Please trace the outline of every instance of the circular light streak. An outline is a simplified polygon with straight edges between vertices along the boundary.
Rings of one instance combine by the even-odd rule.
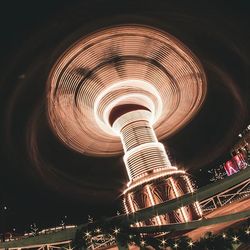
[[[147,107],[153,115],[152,124],[157,136],[160,140],[172,134],[190,120],[198,110],[204,99],[206,92],[206,80],[204,72],[199,62],[192,52],[174,37],[165,32],[152,27],[137,25],[122,25],[101,30],[81,38],[67,50],[55,64],[48,78],[48,114],[51,125],[55,132],[64,143],[73,149],[84,154],[100,156],[110,156],[122,153],[122,145],[119,137],[112,129],[108,121],[109,114],[116,105],[135,104]]]

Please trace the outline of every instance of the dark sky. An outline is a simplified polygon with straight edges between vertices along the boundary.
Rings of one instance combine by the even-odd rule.
[[[58,224],[63,216],[67,215],[67,223],[85,223],[88,213],[97,217],[113,215],[120,206],[119,194],[126,182],[126,175],[121,157],[111,158],[92,158],[81,155],[67,148],[55,137],[48,124],[46,114],[46,81],[51,67],[61,52],[80,37],[99,28],[120,23],[138,23],[150,25],[163,29],[175,36],[184,43],[198,56],[206,72],[208,83],[208,94],[202,109],[194,119],[183,129],[164,142],[176,164],[189,170],[195,177],[198,170],[214,166],[228,159],[230,148],[236,140],[239,132],[249,124],[250,48],[250,4],[246,1],[202,1],[147,1],[96,1],[55,1],[10,1],[1,7],[0,23],[1,27],[0,88],[0,178],[0,231],[10,230],[14,227],[20,232],[28,229],[31,223],[36,222],[40,228]],[[8,209],[3,211],[5,204]]]

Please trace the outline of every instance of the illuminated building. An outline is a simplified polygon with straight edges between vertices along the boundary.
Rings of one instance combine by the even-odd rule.
[[[250,150],[249,146],[250,136],[249,130],[250,132],[250,125],[248,125],[248,127],[241,132],[238,136],[238,140],[236,144],[233,147],[231,151],[231,156],[233,156],[224,163],[217,167],[209,169],[208,172],[211,176],[210,181],[214,182],[218,180],[223,179],[227,176],[230,176],[244,169],[249,166],[250,158]]]
[[[238,141],[234,146],[231,151],[231,155],[234,156],[238,154],[241,154],[242,156],[248,164],[249,166],[250,158],[250,125],[248,125],[238,136]]]
[[[139,25],[122,25],[104,29],[83,37],[73,44],[56,62],[50,74],[48,81],[48,112],[52,128],[55,132],[68,146],[81,153],[93,156],[110,156],[119,155],[124,151],[124,161],[129,179],[124,195],[124,205],[127,213],[131,213],[143,208],[153,206],[164,201],[176,198],[186,193],[194,191],[189,175],[184,170],[179,170],[171,163],[163,145],[158,140],[166,138],[188,123],[202,105],[206,92],[206,80],[204,72],[198,60],[189,49],[173,36],[155,28]],[[172,212],[163,216],[157,216],[151,220],[137,223],[137,226],[144,224],[163,224],[175,222],[186,222],[201,216],[201,211],[198,202]]]

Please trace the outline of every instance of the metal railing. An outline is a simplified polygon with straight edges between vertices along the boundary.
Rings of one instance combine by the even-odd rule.
[[[200,205],[202,209],[205,214],[214,210],[218,208],[233,202],[237,200],[243,199],[249,196],[250,194],[250,178],[241,183],[220,193],[213,196],[200,202]]]

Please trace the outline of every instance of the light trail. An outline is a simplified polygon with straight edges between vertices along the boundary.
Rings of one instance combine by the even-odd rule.
[[[125,103],[137,104],[147,107],[153,115],[153,126],[159,140],[165,138],[186,124],[197,112],[203,102],[206,92],[206,78],[200,63],[193,53],[174,37],[167,33],[152,27],[137,25],[125,25],[112,27],[101,30],[84,37],[71,46],[59,59],[54,66],[48,78],[48,114],[51,126],[60,139],[71,148],[82,153],[95,156],[110,156],[122,153],[122,147],[120,139],[107,122],[107,117],[114,106],[121,105]]]

